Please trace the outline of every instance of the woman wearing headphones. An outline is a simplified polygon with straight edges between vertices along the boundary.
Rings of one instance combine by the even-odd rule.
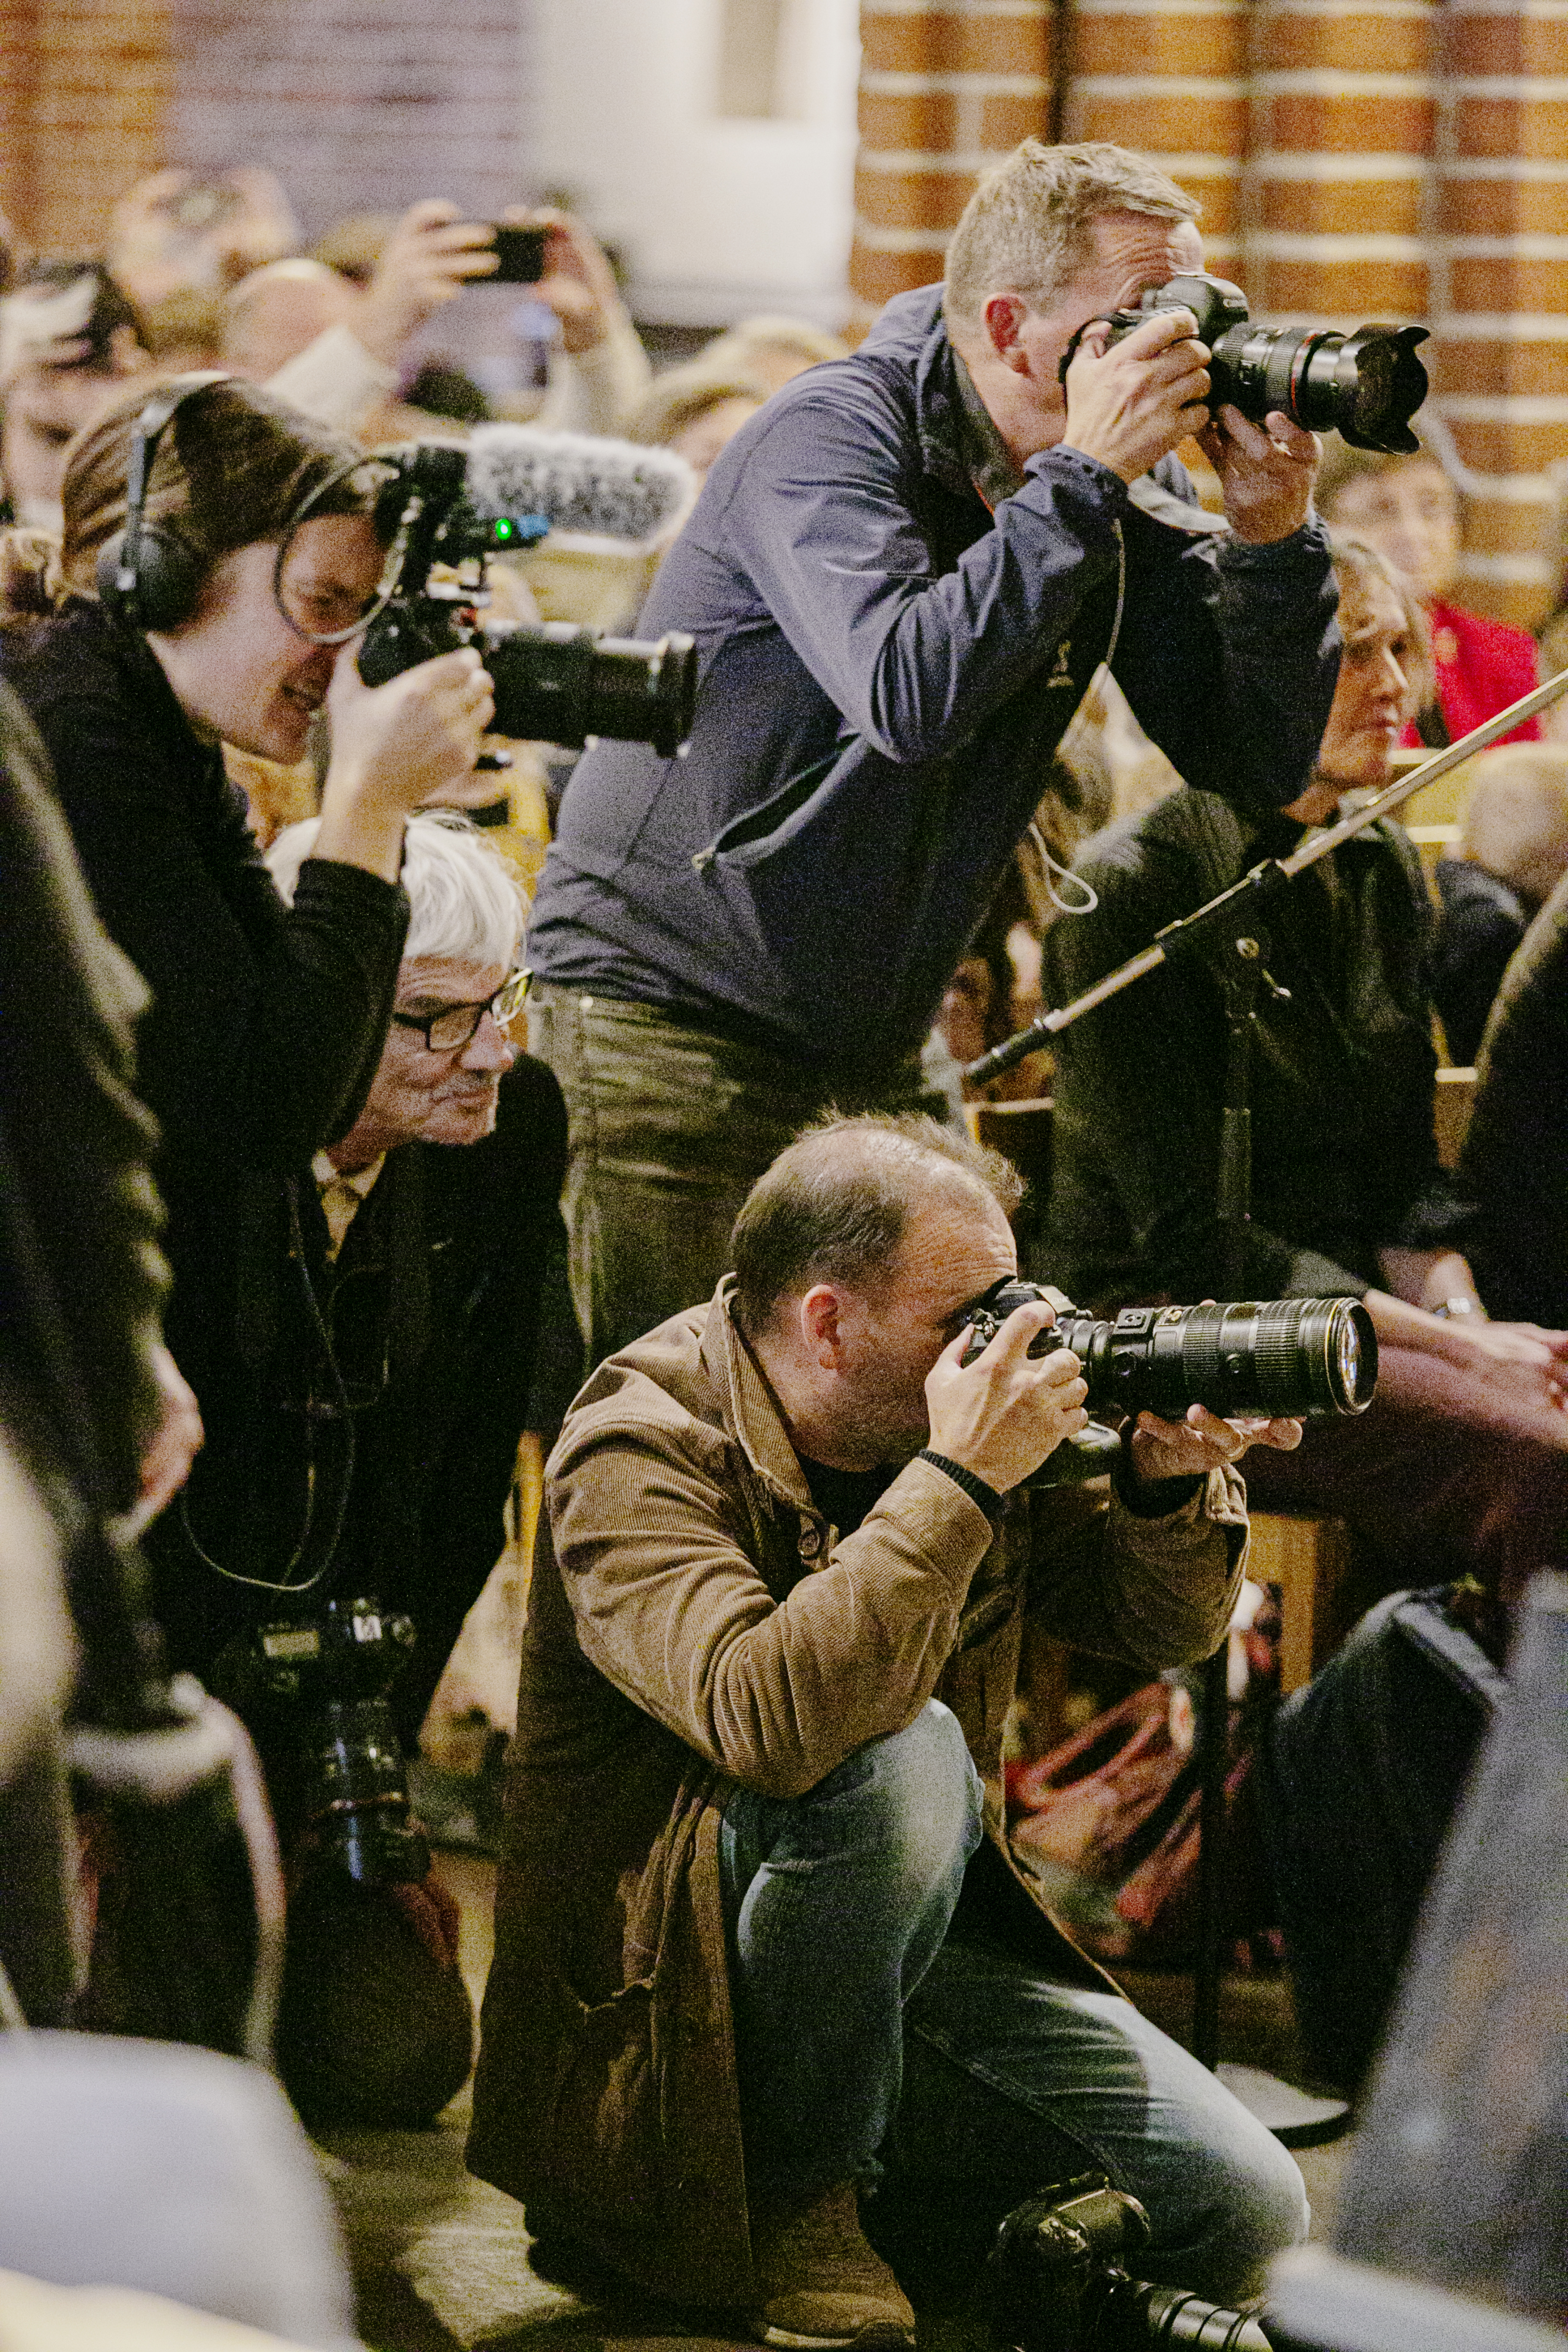
[[[374,595],[384,557],[353,450],[255,385],[201,377],[123,397],[74,447],[66,474],[58,565],[11,552],[5,670],[45,739],[66,814],[102,920],[152,989],[139,1036],[139,1087],[162,1130],[155,1169],[168,1210],[166,1246],[175,1279],[166,1323],[170,1344],[210,1423],[242,1411],[247,1370],[264,1351],[289,1244],[287,1175],[348,1129],[362,1108],[386,1033],[409,909],[398,880],[405,816],[426,800],[461,800],[491,708],[489,682],[474,653],[445,655],[372,690],[356,675],[353,644],[320,641],[352,629]],[[225,780],[222,742],[286,762],[302,757],[313,713],[326,703],[332,734],[320,835],[290,910],[279,898],[247,832],[243,799]]]

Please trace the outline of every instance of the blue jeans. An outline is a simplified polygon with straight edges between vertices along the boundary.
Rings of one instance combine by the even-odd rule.
[[[969,2286],[1005,2212],[1055,2180],[1099,2168],[1148,2208],[1154,2233],[1138,2273],[1225,2302],[1255,2291],[1269,2256],[1305,2235],[1309,2210],[1294,2161],[1212,2075],[1120,1996],[1055,1980],[1010,1949],[946,1938],[964,1866],[980,1836],[978,1782],[955,1718],[933,1701],[905,1731],[867,1744],[801,1800],[777,1801],[741,1790],[726,1806],[721,1843],[747,2161],[754,2195],[855,2178],[863,2189],[866,2229],[918,2302],[942,2302]]]

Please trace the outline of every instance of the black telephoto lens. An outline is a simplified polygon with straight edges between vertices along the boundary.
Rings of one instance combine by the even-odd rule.
[[[1100,1320],[1068,1307],[1029,1349],[1036,1356],[1067,1346],[1081,1360],[1089,1414],[1152,1412],[1167,1420],[1180,1419],[1194,1402],[1220,1415],[1318,1418],[1360,1413],[1371,1402],[1377,1374],[1377,1341],[1371,1318],[1359,1299],[1338,1297],[1123,1308],[1114,1320]],[[976,1337],[964,1360],[970,1361],[1016,1308],[1044,1295],[1032,1283],[1014,1282],[995,1286],[971,1310]]]
[[[662,756],[672,756],[690,733],[697,682],[697,650],[692,637],[678,631],[651,642],[616,639],[566,624],[511,627],[490,623],[485,628],[482,651],[495,688],[495,732],[516,738],[581,746],[590,735],[647,742]]]

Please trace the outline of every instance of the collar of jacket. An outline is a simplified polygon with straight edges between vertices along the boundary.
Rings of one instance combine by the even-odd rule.
[[[700,1347],[701,1365],[719,1402],[726,1431],[741,1448],[752,1470],[771,1495],[795,1510],[816,1514],[816,1507],[770,1385],[733,1319],[731,1307],[736,1286],[733,1274],[723,1276],[710,1304]]]
[[[971,432],[957,372],[958,362],[942,313],[942,287],[939,284],[896,297],[888,304],[861,350],[866,359],[907,367],[912,372],[915,425],[923,469],[952,495],[983,502],[973,474],[968,446]],[[1168,457],[1128,488],[1127,497],[1156,521],[1192,536],[1226,536],[1232,530],[1226,517],[1211,514],[1194,501],[1178,461]]]

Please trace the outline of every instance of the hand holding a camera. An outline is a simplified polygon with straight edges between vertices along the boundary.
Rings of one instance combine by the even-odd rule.
[[[1302,1424],[1298,1419],[1220,1418],[1200,1403],[1193,1403],[1180,1422],[1169,1422],[1146,1410],[1141,1412],[1130,1433],[1124,1430],[1122,1436],[1139,1480],[1147,1483],[1198,1475],[1239,1460],[1254,1444],[1291,1452],[1301,1443]]]
[[[493,276],[497,266],[491,225],[465,219],[457,205],[442,199],[425,199],[405,212],[383,252],[352,322],[354,337],[365,350],[389,368],[397,367],[406,342],[443,305],[459,294],[469,281]]]
[[[494,777],[473,774],[485,730],[493,713],[491,682],[474,650],[462,648],[419,664],[375,688],[366,686],[359,675],[352,644],[338,655],[327,704],[331,724],[332,754],[322,798],[322,821],[313,855],[326,858],[343,856],[395,881],[401,863],[404,820],[414,809],[433,803],[454,806],[494,797]]]
[[[1085,1425],[1087,1388],[1076,1356],[1060,1347],[1043,1356],[1030,1356],[1030,1346],[1056,1321],[1056,1308],[1043,1298],[1017,1308],[970,1365],[961,1360],[973,1336],[969,1327],[942,1350],[925,1382],[931,1449],[967,1469],[999,1493],[1007,1491],[1035,1472],[1060,1444]]]
[[[1095,458],[1130,484],[1208,422],[1208,350],[1195,339],[1196,320],[1189,310],[1174,309],[1152,313],[1131,331],[1113,340],[1110,320],[1089,325],[1066,372],[1067,420],[1063,444]]]
[[[1258,545],[1289,536],[1308,520],[1321,446],[1317,437],[1279,411],[1270,411],[1261,425],[1250,421],[1236,406],[1226,403],[1195,437],[1220,478],[1226,515],[1238,539]]]

